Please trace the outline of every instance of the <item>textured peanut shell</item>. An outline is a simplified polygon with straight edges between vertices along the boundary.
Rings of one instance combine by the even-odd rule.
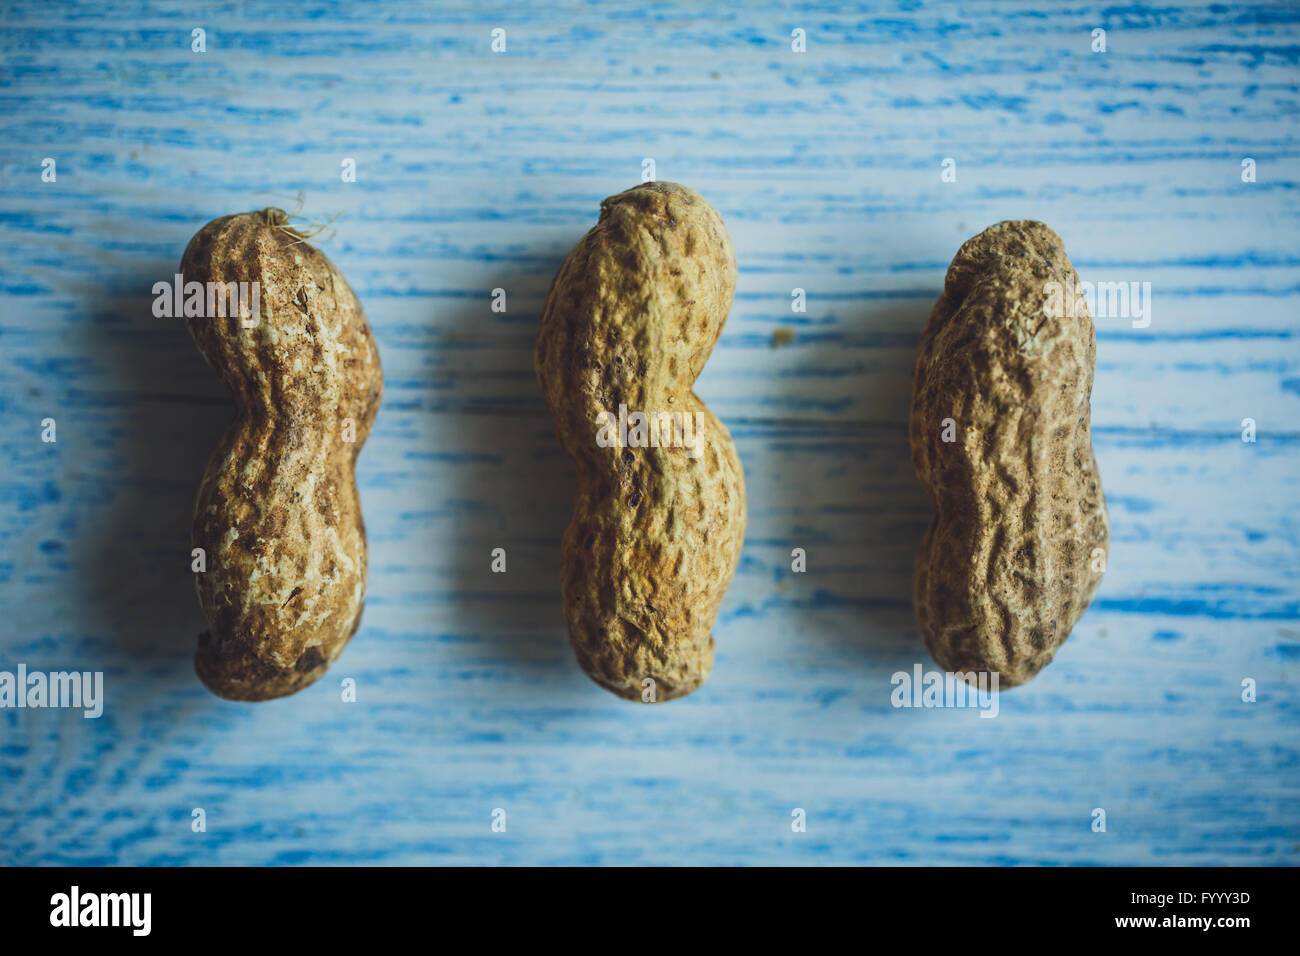
[[[690,693],[708,677],[715,654],[711,628],[739,560],[746,515],[743,470],[728,431],[691,390],[721,333],[732,300],[736,274],[734,250],[721,216],[695,191],[672,183],[649,183],[604,200],[598,222],[569,254],[552,284],[540,322],[534,365],[563,447],[576,466],[578,482],[574,513],[562,545],[562,593],[570,640],[582,669],[597,683],[625,699],[644,700],[643,680],[654,680],[653,699],[660,702]],[[617,413],[621,403],[630,411],[704,413],[704,441],[699,458],[691,459],[684,448],[599,447],[595,422],[601,412]]]
[[[948,270],[945,286],[923,334],[915,368],[910,430],[914,466],[937,508],[916,560],[914,600],[920,629],[930,654],[946,671],[997,671],[1001,688],[1025,683],[1050,662],[1093,597],[1102,576],[1094,567],[1094,549],[1108,549],[1108,517],[1090,438],[1090,397],[1095,365],[1095,332],[1087,307],[1049,316],[1044,293],[1049,282],[1079,284],[1060,237],[1040,222],[1010,221],[995,225],[963,244]],[[942,442],[943,419],[956,422],[956,442]]]
[[[196,575],[199,598],[210,629],[200,636],[195,661],[198,676],[213,693],[234,700],[263,700],[291,694],[319,679],[360,626],[367,572],[367,546],[353,467],[380,405],[383,381],[376,345],[360,304],[341,274],[323,254],[286,226],[284,212],[273,209],[219,218],[205,225],[189,243],[180,265],[185,282],[260,282],[261,315],[255,328],[244,329],[238,316],[186,319],[200,351],[234,394],[237,415],[210,458],[197,498],[191,542],[207,552],[207,571]],[[345,441],[347,419],[355,424],[355,442]]]

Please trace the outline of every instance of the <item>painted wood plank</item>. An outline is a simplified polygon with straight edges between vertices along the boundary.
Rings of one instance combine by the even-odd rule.
[[[0,860],[7,863],[1294,864],[1299,861],[1300,527],[1295,508],[1300,445],[1300,187],[1300,11],[1288,3],[1054,10],[1028,2],[839,4],[825,10],[681,3],[584,6],[316,2],[307,15],[265,2],[195,13],[182,3],[112,0],[94,4],[8,3],[0,32],[0,668],[103,670],[109,699],[98,721],[68,711],[0,710]],[[637,182],[647,156],[660,177],[698,188],[726,217],[741,263],[735,307],[697,390],[732,429],[747,471],[750,522],[742,562],[718,622],[716,671],[700,693],[662,708],[633,707],[602,692],[577,671],[563,633],[556,568],[573,485],[531,370],[536,318],[555,269],[607,196]],[[1151,325],[1100,315],[1092,423],[1114,531],[1107,577],[1057,661],[1030,684],[999,697],[999,713],[891,707],[892,675],[929,664],[910,613],[911,562],[931,509],[911,469],[905,424],[915,343],[957,246],[989,223],[1039,217],[1060,232],[1084,280],[1151,283]],[[337,220],[320,243],[364,301],[388,378],[384,406],[359,464],[372,564],[364,627],[325,681],[289,700],[247,707],[213,699],[194,679],[189,661],[202,623],[188,566],[189,512],[206,457],[230,418],[230,403],[179,323],[150,315],[152,283],[171,278],[187,239],[210,217],[271,204],[293,209],[301,192],[306,217]],[[508,574],[489,573],[491,548],[508,548]],[[791,548],[808,549],[808,573],[790,573]],[[339,701],[341,678],[358,680],[359,702]],[[58,420],[58,444],[39,441],[44,416]],[[489,52],[492,28],[507,30],[507,53]],[[357,159],[357,183],[339,181],[342,158]],[[208,53],[189,51],[194,27],[207,30]],[[807,53],[789,52],[794,27],[807,30]],[[43,157],[57,159],[58,181],[40,182]],[[489,310],[492,289],[507,289],[508,312]],[[793,808],[807,810],[808,832],[791,833]],[[1093,28],[1107,29],[1107,52],[1091,52]],[[1241,419],[1257,421],[1258,441],[1242,443]],[[792,289],[806,290],[807,313],[791,312]],[[191,832],[193,808],[207,811],[207,832]],[[495,807],[508,812],[507,832],[490,831]]]

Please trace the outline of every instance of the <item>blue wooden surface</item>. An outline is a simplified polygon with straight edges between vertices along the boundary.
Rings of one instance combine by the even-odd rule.
[[[1300,9],[1291,4],[1042,7],[1026,3],[842,4],[823,12],[758,3],[722,15],[704,3],[580,7],[318,3],[201,6],[123,1],[88,4],[6,3],[0,83],[0,668],[104,670],[108,703],[97,721],[66,711],[0,710],[0,861],[11,863],[782,863],[1295,864],[1300,858],[1300,591],[1299,436]],[[750,531],[716,630],[717,668],[701,693],[659,708],[612,698],[579,673],[563,635],[556,567],[573,484],[531,371],[534,328],[551,275],[607,196],[636,182],[649,156],[659,177],[698,188],[727,218],[741,264],[732,318],[697,390],[734,433],[747,473]],[[966,237],[1003,218],[1041,218],[1060,232],[1083,279],[1152,282],[1152,325],[1100,318],[1092,422],[1114,530],[1108,571],[1095,602],[1053,664],[1029,685],[1002,696],[996,720],[965,710],[892,709],[890,675],[927,661],[910,614],[911,562],[930,508],[911,471],[905,426],[914,346],[949,260]],[[191,673],[194,638],[203,625],[187,563],[196,482],[232,408],[179,322],[150,316],[151,285],[169,279],[190,236],[210,217],[272,204],[291,206],[301,191],[309,218],[340,214],[322,247],[356,288],[375,330],[387,376],[385,402],[358,469],[372,553],[363,629],[325,680],[289,700],[244,706],[212,698]],[[808,573],[789,572],[791,548],[808,549]],[[494,547],[508,549],[508,574],[489,573]],[[39,441],[44,417],[58,420],[57,445]],[[359,702],[340,702],[342,678],[358,681]],[[808,290],[807,314],[790,313],[794,287]],[[208,53],[190,52],[193,28],[206,28]],[[358,182],[340,182],[343,158],[357,159]],[[492,28],[506,29],[507,52],[490,53]],[[1258,442],[1240,441],[1244,417],[1258,420]],[[508,313],[489,310],[495,287],[508,291]],[[793,28],[807,30],[807,53],[790,52]],[[956,159],[957,182],[939,181],[943,158]],[[44,157],[57,159],[57,182],[40,181]],[[1107,52],[1091,52],[1093,28],[1107,29]],[[792,809],[807,811],[807,833],[791,832]],[[1257,160],[1258,181],[1242,183],[1244,157]],[[1241,701],[1242,679],[1258,682],[1258,701]],[[1107,832],[1092,832],[1092,809],[1106,809]],[[191,832],[193,809],[206,810],[207,832]]]

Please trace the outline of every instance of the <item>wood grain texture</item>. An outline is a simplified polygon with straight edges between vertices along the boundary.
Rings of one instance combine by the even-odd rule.
[[[1300,442],[1300,128],[1300,10],[1290,3],[1058,9],[1028,3],[852,4],[797,12],[762,2],[722,15],[705,3],[581,7],[316,3],[301,17],[269,2],[219,6],[197,17],[181,3],[6,4],[0,72],[0,668],[104,670],[104,717],[54,710],[0,710],[0,863],[586,863],[1300,863],[1300,526],[1295,501]],[[577,670],[564,634],[557,565],[574,483],[531,370],[536,321],[551,278],[603,199],[637,182],[649,156],[659,178],[691,185],[721,212],[734,239],[740,274],[728,326],[695,389],[735,438],[748,486],[748,529],[739,569],[717,620],[715,671],[698,694],[652,709],[612,698]],[[959,244],[999,219],[1041,219],[1058,232],[1084,280],[1152,283],[1151,326],[1098,316],[1092,435],[1112,521],[1111,557],[1097,597],[1049,669],[1002,699],[996,720],[965,710],[892,708],[890,675],[928,662],[911,614],[911,563],[931,512],[910,465],[906,425],[916,340]],[[363,627],[323,681],[295,697],[256,706],[217,701],[194,679],[189,656],[203,623],[189,569],[189,523],[202,468],[234,410],[179,321],[152,317],[152,296],[199,225],[219,215],[295,201],[315,220],[338,214],[334,238],[314,240],[347,277],[369,316],[385,366],[385,402],[358,465],[371,566]],[[357,680],[358,702],[341,704],[338,680]],[[793,547],[808,550],[807,574],[789,572]],[[489,572],[495,547],[507,549],[508,573]],[[193,28],[206,28],[208,53],[190,52]],[[44,417],[57,419],[57,444],[39,440]],[[1107,52],[1090,51],[1092,28],[1107,29]],[[807,53],[790,52],[793,28],[807,30]],[[792,809],[807,810],[807,833],[791,833]],[[807,313],[791,313],[793,288],[807,290]],[[490,53],[494,27],[506,29],[507,52]],[[1258,682],[1258,702],[1241,702],[1242,679]],[[43,158],[57,160],[57,182],[41,182]],[[507,290],[508,311],[490,311],[494,288]],[[1240,440],[1245,417],[1259,423],[1256,443]],[[207,832],[191,832],[193,808],[207,811]],[[491,832],[493,808],[507,811],[507,832]],[[957,181],[940,182],[943,159],[956,160]],[[1107,833],[1091,832],[1096,807],[1107,810]],[[342,183],[339,163],[351,157],[358,181]]]

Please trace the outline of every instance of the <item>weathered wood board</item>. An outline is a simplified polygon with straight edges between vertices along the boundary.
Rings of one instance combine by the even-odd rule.
[[[574,6],[317,2],[302,16],[277,3],[218,5],[197,15],[181,3],[108,1],[91,4],[9,3],[0,35],[0,668],[103,670],[107,700],[99,720],[57,710],[0,710],[0,862],[23,864],[573,863],[812,864],[820,863],[1269,864],[1300,862],[1300,517],[1296,511],[1300,447],[1300,9],[1288,3],[1050,10],[1050,3],[840,4],[824,12],[762,3]],[[638,181],[648,157],[658,178],[694,186],[725,215],[737,247],[740,280],[728,327],[696,389],[736,437],[749,488],[748,540],[717,626],[716,671],[695,696],[653,709],[615,699],[580,674],[564,637],[556,566],[574,484],[531,370],[536,319],[553,272],[608,196]],[[892,708],[891,675],[928,662],[910,608],[912,559],[931,509],[911,469],[905,426],[915,341],[957,246],[989,223],[1038,217],[1058,231],[1084,280],[1150,283],[1150,326],[1100,316],[1092,424],[1112,522],[1112,555],[1099,595],[1054,663],[1030,684],[1001,696],[996,720],[968,710]],[[202,621],[189,568],[189,525],[198,479],[232,407],[180,322],[151,315],[152,284],[170,280],[188,238],[210,217],[272,204],[293,208],[300,192],[307,218],[339,217],[319,241],[366,305],[386,367],[386,399],[358,469],[372,556],[363,629],[325,680],[289,700],[245,706],[214,699],[194,678],[190,659]],[[507,574],[488,570],[495,547],[508,549]],[[340,702],[342,678],[357,680],[358,702]],[[807,549],[807,573],[790,573],[794,547]],[[40,440],[44,418],[57,420],[57,443]],[[807,312],[791,312],[792,289],[806,290]],[[490,310],[494,288],[507,290],[507,312]],[[492,29],[506,30],[506,52],[491,52]],[[806,53],[791,52],[793,29],[806,30]]]

